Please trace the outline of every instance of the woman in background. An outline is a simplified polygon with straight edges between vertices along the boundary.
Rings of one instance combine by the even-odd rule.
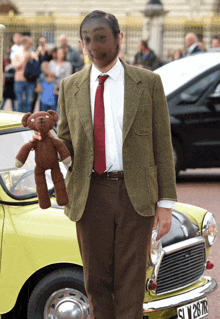
[[[66,61],[66,53],[64,49],[62,48],[60,48],[57,50],[56,59],[54,59],[49,62],[49,66],[50,72],[54,73],[56,75],[56,79],[55,81],[57,85],[58,91],[62,80],[68,76],[72,74],[72,67],[70,62]],[[58,94],[55,94],[55,104],[57,110],[58,102]]]

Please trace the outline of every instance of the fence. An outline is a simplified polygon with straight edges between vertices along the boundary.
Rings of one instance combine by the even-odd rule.
[[[30,35],[34,42],[34,47],[36,47],[38,39],[42,36],[47,38],[49,48],[59,45],[59,38],[63,33],[67,36],[70,45],[80,50],[80,47],[78,43],[79,35],[79,27],[83,17],[61,17],[55,14],[48,16],[31,16],[23,17],[15,15],[11,12],[7,15],[0,15],[0,23],[4,24],[6,28],[5,32],[4,51],[6,55],[11,43],[12,35],[16,32],[20,32],[26,35]],[[121,28],[125,35],[123,51],[126,58],[134,58],[131,56],[137,52],[137,44],[140,39],[142,39],[143,18],[139,17],[121,17],[119,21]]]
[[[194,32],[198,37],[200,41],[203,41],[208,50],[210,47],[212,38],[216,35],[220,35],[220,16],[215,16],[213,12],[207,17],[190,19],[188,18],[165,18],[164,25],[163,35],[164,43],[163,42],[164,54],[169,50],[174,51],[178,49],[183,50],[184,48],[184,39],[185,35],[189,32]]]
[[[45,36],[48,41],[49,48],[59,45],[59,38],[61,34],[65,34],[69,40],[69,44],[80,50],[78,42],[79,36],[79,27],[83,17],[64,17],[57,14],[53,14],[49,16],[19,16],[11,12],[5,15],[0,15],[0,23],[6,26],[4,38],[4,54],[6,54],[9,47],[10,47],[12,36],[15,32],[20,32],[27,35],[31,35],[33,39],[35,48],[37,45],[37,41],[41,36]],[[184,48],[184,38],[186,33],[191,32],[195,32],[201,41],[202,39],[208,48],[210,47],[211,39],[215,34],[220,34],[220,16],[217,17],[212,14],[208,17],[194,19],[182,18],[165,18],[163,26],[163,57],[165,60],[168,51],[174,51],[178,49],[183,50]],[[137,17],[128,16],[124,17],[118,17],[119,22],[124,35],[123,53],[127,61],[133,61],[134,56],[137,51],[137,47],[138,41],[142,39],[144,27],[146,28],[144,17]],[[153,49],[157,51],[157,47]]]

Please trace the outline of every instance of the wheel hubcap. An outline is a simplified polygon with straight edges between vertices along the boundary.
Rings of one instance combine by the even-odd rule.
[[[83,293],[80,292],[71,288],[64,288],[66,289],[61,289],[55,292],[51,295],[47,301],[44,311],[44,319],[89,319],[89,305],[88,300]]]

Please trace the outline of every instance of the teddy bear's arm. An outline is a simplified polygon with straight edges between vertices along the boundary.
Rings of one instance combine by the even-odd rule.
[[[29,154],[32,148],[33,149],[35,145],[35,143],[31,142],[27,142],[29,143],[24,144],[18,153],[16,157],[15,166],[18,167],[22,167],[26,161]]]
[[[71,156],[69,151],[67,147],[60,141],[58,139],[52,138],[51,137],[51,141],[53,145],[57,150],[60,155],[62,163],[63,162],[64,162],[64,164],[69,164],[71,160]],[[66,160],[65,162],[63,161],[65,160]],[[66,162],[67,161],[67,163]]]

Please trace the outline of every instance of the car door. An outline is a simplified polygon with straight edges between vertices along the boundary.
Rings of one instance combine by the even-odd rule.
[[[216,165],[220,165],[220,92],[219,94],[219,98],[214,96],[217,88],[220,83],[220,71],[215,69],[203,75],[201,75],[178,91],[178,93],[168,102],[170,111],[173,135],[178,136],[178,140],[181,141],[184,151],[185,158],[187,162],[187,167],[207,167]]]

